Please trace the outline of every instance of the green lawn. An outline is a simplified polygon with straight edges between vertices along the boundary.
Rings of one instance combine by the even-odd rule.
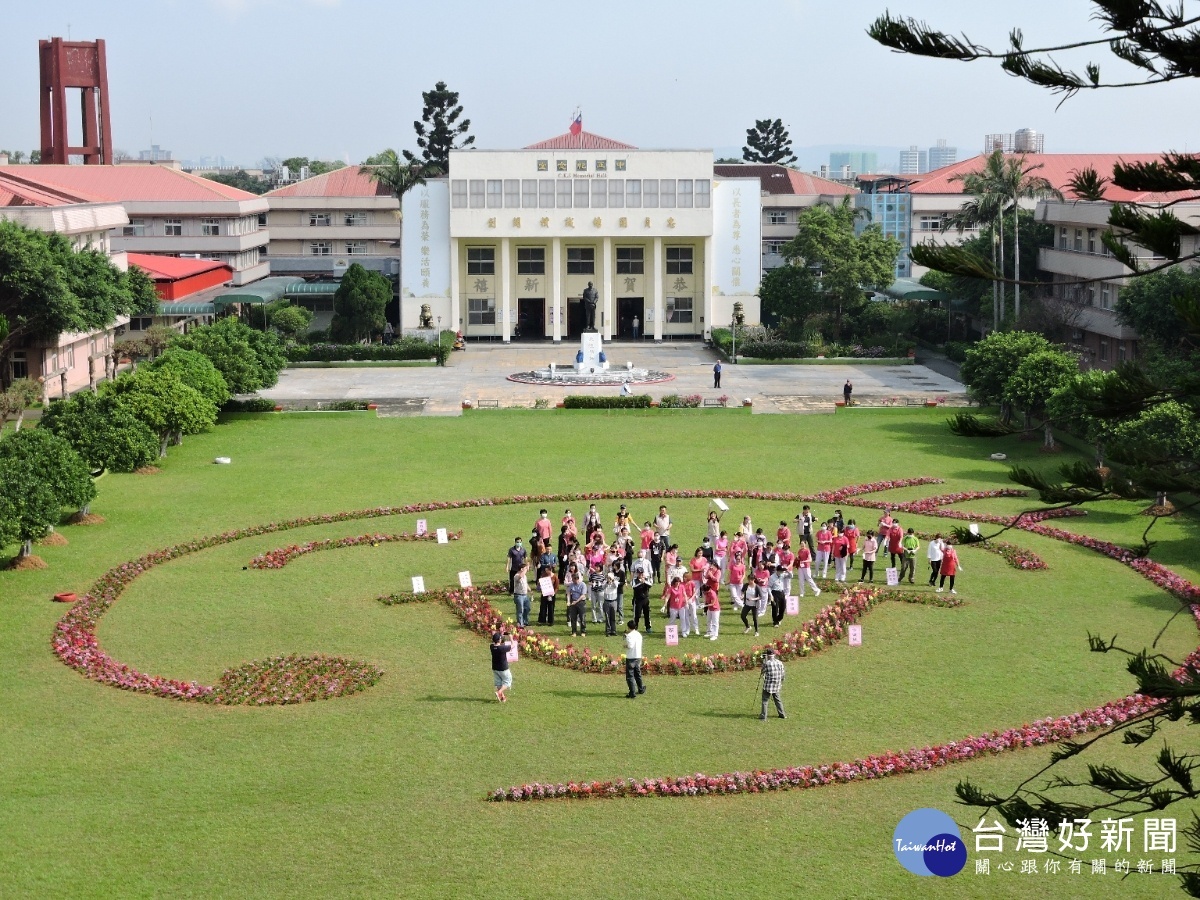
[[[99,638],[111,655],[145,672],[211,683],[227,666],[280,653],[335,653],[373,662],[387,672],[380,684],[354,697],[284,708],[244,709],[171,702],[91,683],[58,662],[47,645],[62,606],[46,602],[58,590],[84,591],[107,567],[181,540],[290,517],[418,501],[552,492],[720,488],[810,492],[865,481],[935,475],[947,484],[892,491],[881,499],[1011,486],[988,454],[1002,448],[1012,463],[1047,466],[1035,443],[960,440],[946,431],[944,410],[846,410],[834,416],[753,416],[716,412],[533,413],[492,411],[451,419],[376,419],[369,414],[241,416],[172,450],[159,475],[106,475],[93,508],[107,524],[63,529],[71,546],[39,549],[51,568],[0,576],[0,896],[780,896],[804,889],[826,897],[1022,897],[1049,890],[1061,896],[1161,897],[1176,891],[1169,877],[1128,878],[1090,876],[997,874],[922,880],[902,870],[889,848],[899,818],[922,805],[941,808],[969,827],[977,821],[954,804],[953,787],[965,776],[993,788],[1011,787],[1047,760],[1047,750],[1031,750],[884,781],[757,796],[495,805],[481,799],[492,788],[525,782],[718,772],[835,761],[931,744],[1083,709],[1127,694],[1132,684],[1118,659],[1085,652],[1089,629],[1137,647],[1152,640],[1177,604],[1135,573],[1090,551],[1020,532],[1005,537],[1044,556],[1051,570],[1018,573],[993,554],[964,548],[959,609],[886,603],[864,618],[862,648],[838,647],[788,665],[788,722],[756,720],[756,674],[655,678],[638,702],[623,700],[624,680],[518,662],[510,704],[493,700],[486,647],[440,604],[383,607],[373,597],[409,587],[412,574],[446,587],[466,568],[480,581],[500,577],[512,535],[528,535],[537,505],[429,513],[429,526],[465,530],[452,546],[391,544],[310,554],[277,571],[243,570],[253,555],[302,540],[414,529],[415,515],[341,523],[246,539],[162,565],[137,580],[100,624]],[[1159,522],[1153,556],[1193,580],[1199,578],[1195,520]],[[1058,525],[1129,545],[1147,522],[1118,503]],[[703,532],[704,501],[669,501],[678,542],[689,552]],[[748,512],[765,531],[799,511],[793,503],[733,503],[729,524]],[[720,641],[689,640],[680,650],[727,652],[750,645],[726,605]],[[1179,659],[1200,642],[1189,616],[1167,627],[1159,647]],[[1020,499],[964,503],[964,509],[1008,513],[1025,507]],[[948,531],[954,521],[902,515],[919,530]],[[593,627],[587,645],[619,652],[620,644]],[[639,522],[653,514],[657,500],[629,503]],[[873,524],[873,510],[843,508],[848,516]],[[647,639],[647,654],[664,651],[660,634]],[[802,619],[818,609],[811,597],[802,603]],[[616,501],[598,504],[607,523]]]

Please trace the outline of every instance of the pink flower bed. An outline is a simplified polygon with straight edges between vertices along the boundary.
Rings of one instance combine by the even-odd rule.
[[[1043,570],[1048,568],[1043,559],[1034,552],[1002,540],[990,539],[966,546],[976,546],[1000,556],[1012,567],[1022,570]]]
[[[396,534],[375,533],[337,539],[319,540],[272,550],[255,557],[249,564],[250,569],[280,569],[299,556],[318,551],[367,545],[376,546],[383,543],[400,542],[436,542],[436,534],[419,535],[404,532]],[[448,534],[449,540],[456,541],[462,538],[463,530]]]
[[[224,672],[209,698],[212,702],[227,705],[283,705],[329,699],[358,692],[376,684],[382,677],[384,671],[370,664],[344,658],[321,655],[302,657],[291,655],[242,665]]]

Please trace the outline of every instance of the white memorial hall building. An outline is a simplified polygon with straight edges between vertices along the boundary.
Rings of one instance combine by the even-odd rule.
[[[642,150],[580,130],[518,150],[468,150],[451,152],[448,176],[415,187],[404,196],[400,318],[405,329],[416,328],[424,304],[442,327],[460,330],[469,339],[525,339],[576,340],[584,327],[583,293],[590,281],[599,294],[595,322],[603,339],[699,339],[732,321],[734,302],[742,302],[747,323],[759,322],[760,244],[760,181],[756,178],[714,178],[713,153],[708,150]]]

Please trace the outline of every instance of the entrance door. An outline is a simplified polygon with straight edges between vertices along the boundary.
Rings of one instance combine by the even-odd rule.
[[[541,340],[546,337],[545,318],[545,298],[517,298],[517,310],[518,314],[517,323],[519,334],[513,336],[520,340]]]
[[[566,338],[577,338],[582,334],[585,322],[583,305],[581,298],[568,298],[567,302],[566,329]]]
[[[617,303],[617,337],[624,339],[641,339],[645,332],[644,298],[618,298]],[[635,318],[638,322],[638,331],[636,336],[633,331],[633,322]]]

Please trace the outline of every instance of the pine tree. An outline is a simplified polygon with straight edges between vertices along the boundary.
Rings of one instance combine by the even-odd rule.
[[[469,118],[458,121],[464,109],[458,102],[459,93],[448,89],[445,82],[439,80],[433,90],[422,93],[423,102],[422,121],[414,121],[414,127],[417,137],[417,144],[421,149],[420,157],[408,150],[403,151],[408,163],[420,163],[423,174],[431,176],[448,172],[449,154],[451,150],[464,148],[474,143],[475,137],[467,134],[470,124]]]
[[[742,148],[744,160],[751,163],[786,164],[795,162],[797,158],[792,151],[790,135],[779,118],[772,120],[756,120],[755,127],[746,130],[747,145]]]

